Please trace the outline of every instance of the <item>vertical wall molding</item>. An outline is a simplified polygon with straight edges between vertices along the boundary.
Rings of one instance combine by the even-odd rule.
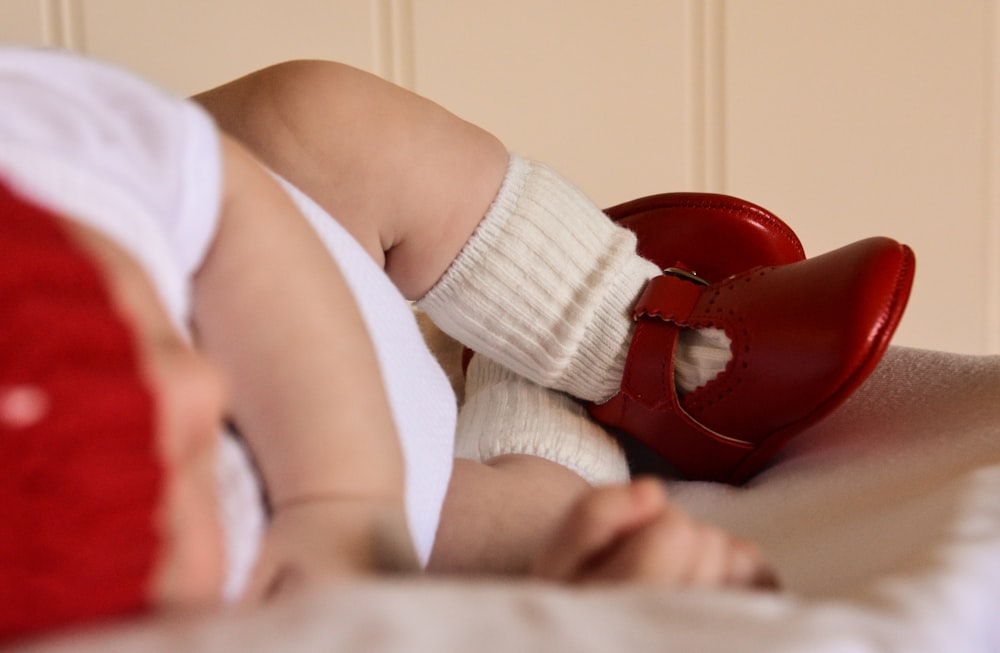
[[[394,62],[392,34],[391,0],[372,0],[372,9],[371,13],[372,21],[371,27],[372,31],[372,68],[371,72],[390,81],[393,76],[393,60]]]
[[[684,138],[686,185],[689,190],[720,192],[725,191],[725,173],[724,58],[725,54],[724,13],[724,0],[685,0],[683,4],[684,26]]]
[[[374,73],[398,85],[412,89],[414,82],[413,51],[412,8],[411,0],[373,0],[372,23]]]
[[[393,18],[393,27],[392,32],[394,47],[394,65],[395,77],[392,81],[401,86],[413,90],[415,85],[413,11],[412,0],[392,0]]]
[[[725,0],[705,0],[705,51],[704,70],[705,110],[706,114],[705,149],[706,189],[713,192],[725,192],[726,188],[725,77]]]
[[[988,130],[986,172],[987,195],[986,199],[987,239],[986,251],[988,280],[986,286],[988,295],[985,299],[987,310],[987,334],[986,341],[987,351],[993,354],[1000,354],[1000,118],[998,114],[1000,110],[1000,0],[995,0],[990,4],[991,18],[989,22],[989,51],[988,80],[987,126]]]
[[[41,5],[43,15],[44,37],[46,44],[51,46],[84,51],[84,44],[82,22],[82,8],[79,0],[45,0]]]
[[[684,149],[685,188],[692,191],[702,191],[706,189],[705,160],[705,118],[704,63],[705,53],[704,4],[703,0],[683,0],[683,51],[684,55],[683,72],[684,123],[682,133]]]

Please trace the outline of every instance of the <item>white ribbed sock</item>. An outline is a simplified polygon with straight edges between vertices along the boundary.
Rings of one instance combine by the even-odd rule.
[[[723,371],[732,358],[731,347],[731,340],[723,330],[715,328],[685,329],[680,332],[674,360],[675,366],[675,383],[682,392],[690,392],[706,384]]]
[[[630,310],[649,279],[662,273],[655,264],[636,255],[636,235],[614,223],[579,190],[546,166],[511,155],[509,170],[491,208],[455,261],[418,304],[446,334],[540,385],[561,390],[581,399],[602,402],[614,395],[619,389],[633,326]],[[703,348],[684,355],[685,364],[678,369],[678,386],[688,392],[719,373],[730,356],[727,337],[721,352],[704,353],[720,347],[721,338],[698,339]]]
[[[540,387],[481,355],[472,357],[466,376],[466,400],[459,413],[456,429],[456,456],[481,462],[503,455],[524,454],[545,458],[571,469],[593,485],[628,482],[629,471],[625,455],[617,441],[587,415],[584,409],[577,401],[562,393]]]

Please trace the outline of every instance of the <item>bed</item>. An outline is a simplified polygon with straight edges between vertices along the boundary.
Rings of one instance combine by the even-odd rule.
[[[568,588],[521,580],[385,579],[330,587],[256,609],[195,617],[176,617],[67,634],[28,645],[30,651],[291,651],[604,651],[891,652],[989,652],[1000,648],[1000,360],[894,347],[863,388],[839,411],[794,441],[771,467],[743,488],[670,480],[671,492],[695,513],[758,541],[781,575],[785,588],[776,594],[735,591],[686,591],[647,587]]]

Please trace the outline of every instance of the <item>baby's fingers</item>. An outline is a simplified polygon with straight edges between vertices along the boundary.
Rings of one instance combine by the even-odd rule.
[[[731,540],[727,574],[725,585],[772,590],[777,590],[780,586],[777,576],[771,567],[767,563],[758,547],[748,542],[741,540]]]
[[[735,537],[713,526],[692,521],[690,527],[695,534],[694,538],[697,543],[686,583],[691,586],[710,587],[752,587],[773,589],[777,587],[776,577],[764,560],[760,551],[755,545]]]
[[[594,562],[629,534],[658,516],[667,502],[665,492],[657,481],[647,479],[638,481],[628,486],[608,486],[596,489],[581,499],[571,510],[535,560],[533,573],[543,578],[570,581],[587,574]]]
[[[672,506],[663,510],[657,518],[619,540],[614,547],[610,547],[605,555],[589,568],[586,577],[581,579],[590,582],[628,582],[669,586],[686,586],[692,584],[696,573],[707,578],[711,576],[717,577],[721,574],[720,551],[705,553],[706,541],[700,525],[695,524],[682,510]]]
[[[658,517],[623,535],[615,542],[605,547],[603,555],[593,558],[575,579],[590,582],[630,582],[685,587],[742,587],[777,588],[776,579],[756,546],[731,536],[716,527],[695,520],[677,507],[666,506]]]

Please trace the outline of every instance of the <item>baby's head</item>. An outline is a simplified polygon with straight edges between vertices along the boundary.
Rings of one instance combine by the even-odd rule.
[[[102,237],[56,217],[0,185],[0,536],[0,641],[61,626],[84,623],[161,606],[203,603],[217,598],[223,562],[214,477],[214,454],[223,397],[218,374],[173,330],[144,274],[126,254]]]

